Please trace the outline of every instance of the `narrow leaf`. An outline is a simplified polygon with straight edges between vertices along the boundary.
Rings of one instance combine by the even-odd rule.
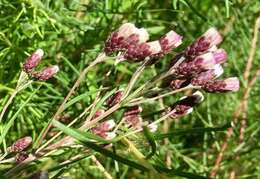
[[[190,179],[209,179],[208,177],[200,176],[201,175],[185,172],[183,172],[178,170],[170,169],[163,167],[155,165],[154,166],[156,169],[157,170],[161,172],[166,174],[167,175],[171,177],[175,176],[179,176]]]
[[[175,131],[169,133],[161,134],[156,134],[158,135],[154,136],[155,140],[161,140],[165,138],[169,138],[173,137],[177,135],[183,135],[193,133],[202,133],[209,132],[224,131],[229,128],[231,127],[231,123],[229,123],[221,127],[211,128],[199,128],[183,129],[175,129]]]
[[[115,160],[122,163],[134,168],[144,171],[148,171],[149,170],[145,167],[137,163],[122,157],[106,149],[105,149],[101,146],[100,146],[93,142],[90,142],[88,138],[81,134],[77,131],[73,129],[67,127],[61,123],[55,120],[54,119],[53,124],[54,126],[58,128],[65,133],[70,136],[76,139],[82,143],[89,148],[102,154],[103,155],[113,159],[114,160]]]

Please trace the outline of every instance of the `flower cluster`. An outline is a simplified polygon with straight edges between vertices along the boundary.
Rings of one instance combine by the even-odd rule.
[[[224,49],[218,49],[217,45],[221,44],[222,38],[219,32],[215,28],[211,28],[207,31],[193,43],[189,46],[182,52],[174,57],[172,61],[170,70],[173,75],[174,73],[174,78],[169,85],[175,89],[181,88],[189,85],[198,86],[207,92],[219,92],[238,91],[239,87],[239,82],[238,78],[234,77],[228,78],[224,80],[216,80],[223,72],[222,64],[227,61],[227,54]]]
[[[141,61],[147,58],[156,59],[170,52],[174,48],[180,45],[182,41],[182,37],[173,31],[168,32],[167,34],[158,40],[147,42],[149,39],[149,35],[145,28],[138,28],[133,24],[129,23],[125,23],[116,31],[111,33],[111,34],[106,41],[104,50],[107,55],[109,55],[115,52],[122,52],[122,58],[127,60],[134,61]]]
[[[223,74],[222,64],[226,62],[227,58],[226,50],[217,47],[222,41],[222,35],[214,28],[210,28],[200,37],[183,51],[174,56],[170,64],[169,75],[163,83],[162,87],[166,85],[176,89],[182,88],[188,86],[200,88],[207,92],[219,92],[238,91],[239,87],[239,81],[237,77],[233,77],[222,80],[215,79]],[[180,45],[182,41],[182,37],[173,31],[168,32],[167,34],[158,40],[147,42],[149,39],[149,33],[143,28],[137,28],[134,24],[126,23],[110,35],[106,41],[104,50],[107,55],[109,55],[115,52],[120,54],[123,60],[136,61],[142,61],[147,58],[156,60],[168,53],[174,48]],[[186,96],[182,98],[169,108],[167,112],[173,118],[177,118],[189,114],[194,109],[192,108],[202,102],[204,98],[201,92],[197,91],[190,96]],[[140,129],[144,124],[141,115],[142,109],[140,106],[128,107],[123,115],[123,120],[127,126],[136,129]],[[109,108],[120,102],[123,95],[123,91],[119,90],[107,100],[107,105]],[[167,83],[169,79],[171,83]]]
[[[57,65],[51,66],[45,68],[40,71],[35,71],[36,66],[37,67],[41,60],[44,54],[44,52],[42,49],[38,49],[29,57],[28,57],[26,61],[23,65],[23,71],[27,73],[30,77],[38,80],[43,81],[47,80],[52,77],[59,71],[59,67]]]
[[[17,140],[12,146],[8,148],[8,150],[10,153],[14,153],[16,154],[15,159],[16,162],[19,163],[23,161],[28,158],[29,155],[28,154],[25,150],[30,146],[32,142],[32,138],[29,136],[27,136]]]

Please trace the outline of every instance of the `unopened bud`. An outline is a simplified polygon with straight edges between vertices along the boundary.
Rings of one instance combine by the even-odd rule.
[[[149,39],[149,35],[147,31],[143,28],[138,29],[140,28],[135,27],[135,25],[131,23],[124,23],[118,30],[118,31],[111,33],[111,34],[107,40],[106,40],[104,52],[105,50],[106,54],[110,54],[114,52],[123,51],[124,51],[132,46],[134,46],[145,42]]]
[[[56,65],[52,66],[51,66],[44,69],[42,71],[33,73],[33,77],[38,80],[43,81],[47,80],[51,78],[59,71],[59,67]]]
[[[15,161],[16,163],[20,163],[27,159],[29,156],[27,152],[22,151],[22,152],[17,153],[15,157]]]
[[[202,85],[202,89],[203,89],[207,92],[213,93],[222,92],[234,92],[238,91],[240,87],[239,80],[237,77],[233,77],[223,80],[213,80],[206,83]]]
[[[185,56],[188,58],[193,58],[204,53],[210,49],[212,49],[210,48],[217,45],[222,41],[222,37],[218,31],[214,28],[211,28],[208,30],[199,38],[185,50]]]
[[[30,73],[40,62],[44,54],[44,51],[42,49],[38,49],[29,57],[28,57],[26,61],[23,65],[23,69],[26,73]]]
[[[91,129],[92,132],[97,135],[106,139],[112,139],[112,134],[113,136],[112,132],[109,132],[110,130],[114,128],[116,124],[115,124],[114,120],[107,120],[109,121],[105,121],[99,124],[95,127]]]
[[[200,86],[218,77],[223,74],[223,69],[221,65],[220,64],[216,64],[214,67],[214,69],[211,69],[207,71],[203,72],[199,74],[191,80],[191,83],[195,86]]]
[[[107,106],[110,107],[111,107],[117,104],[121,101],[121,99],[123,96],[123,91],[121,90],[116,91],[118,92],[114,92],[116,93],[109,98],[108,99],[106,102]]]
[[[190,80],[188,79],[175,79],[177,80],[172,80],[170,83],[170,87],[172,87],[174,89],[178,89],[188,86],[190,84]]]
[[[213,52],[213,54],[215,61],[216,64],[221,64],[225,62],[226,62],[227,58],[227,54],[225,50],[223,49],[217,49],[217,50]]]
[[[25,136],[27,137],[24,137],[20,139],[18,139],[12,146],[11,145],[10,152],[14,152],[15,153],[20,152],[26,149],[32,142],[32,138],[29,136]]]
[[[132,127],[137,129],[141,127],[142,125],[142,119],[140,115],[141,111],[142,113],[142,108],[138,106],[132,106],[134,107],[130,107],[124,112],[123,117],[124,122],[128,125]]]
[[[193,107],[197,105],[202,102],[204,98],[201,92],[197,91],[190,96],[185,96],[183,97],[172,106],[170,112],[171,113],[171,117],[175,118],[183,116],[188,114],[192,112],[193,111]]]
[[[167,53],[172,50],[171,49],[176,47],[180,45],[182,42],[182,36],[181,36],[175,32],[173,31],[171,31],[167,33],[164,37],[160,39],[160,42],[163,53]]]

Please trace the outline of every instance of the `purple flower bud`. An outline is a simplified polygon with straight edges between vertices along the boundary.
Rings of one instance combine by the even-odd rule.
[[[132,106],[134,107],[130,107],[124,112],[123,119],[126,124],[136,129],[140,128],[142,125],[142,118],[140,116],[141,111],[142,113],[142,108],[138,106]]]
[[[213,69],[211,69],[207,71],[203,72],[199,74],[191,80],[192,85],[196,86],[200,86],[208,82],[209,81],[214,79],[218,77],[223,74],[223,69],[221,65],[220,64],[216,64]]]
[[[202,89],[203,89],[207,92],[213,93],[218,92],[227,92],[231,91],[235,92],[239,90],[240,86],[239,83],[239,79],[236,77],[232,77],[224,80],[215,80],[209,81],[206,83],[202,85]]]
[[[26,149],[32,142],[32,138],[29,136],[24,137],[22,138],[17,140],[10,148],[10,152],[14,152],[15,153],[20,152]]]
[[[123,95],[123,91],[121,90],[117,90],[119,91],[115,92],[115,94],[108,98],[108,100],[106,102],[107,106],[110,107],[111,107],[119,103],[120,102]]]
[[[193,107],[197,105],[202,102],[204,98],[201,92],[198,91],[194,93],[190,96],[187,96],[180,98],[180,100],[174,104],[171,108],[170,113],[171,113],[171,117],[175,118],[183,116],[188,114],[192,112],[193,111]]]
[[[127,49],[132,45],[135,45],[146,42],[149,38],[149,34],[148,33],[144,28],[139,28],[141,29],[136,28],[134,24],[128,23],[124,23],[118,30],[118,31],[112,33],[107,40],[105,44],[105,49],[103,50],[107,53],[105,54],[110,54],[114,52],[123,51]]]
[[[95,127],[91,129],[92,132],[97,135],[106,139],[111,139],[112,135],[115,135],[111,132],[107,132],[110,130],[114,128],[116,124],[115,124],[114,120],[110,120],[103,122],[99,124]]]
[[[15,162],[19,164],[20,163],[27,159],[29,156],[27,153],[27,152],[22,151],[18,153],[17,153],[15,157]]]
[[[172,31],[171,31],[167,33],[164,37],[160,39],[160,42],[163,53],[168,53],[172,48],[176,48],[178,46],[182,43],[182,36],[178,35],[176,32]]]
[[[208,30],[199,38],[185,50],[185,56],[188,58],[193,58],[204,53],[210,49],[212,47],[217,45],[222,41],[222,37],[218,31],[214,28],[211,28]]]
[[[159,42],[160,41],[154,41],[152,42],[144,43],[137,45],[133,45],[129,46],[129,48],[125,51],[124,56],[125,59],[135,61],[141,61],[148,57],[153,58],[158,58],[161,52],[161,46]]]
[[[39,72],[36,72],[32,74],[32,77],[38,80],[43,81],[47,80],[54,76],[59,70],[59,67],[56,65],[52,66],[46,68]]]
[[[23,65],[23,69],[26,73],[30,73],[40,62],[44,54],[44,51],[42,49],[38,49],[29,57],[28,57],[26,61]]]
[[[193,76],[198,74],[202,72],[203,71],[210,69],[214,69],[215,64],[216,66],[216,61],[213,54],[214,53],[208,53],[204,54],[197,57],[194,60],[190,61],[186,61],[182,62],[179,66],[177,66],[175,70],[175,74],[185,76]]]

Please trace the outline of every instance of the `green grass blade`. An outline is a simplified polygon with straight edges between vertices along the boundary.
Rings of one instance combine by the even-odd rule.
[[[89,132],[84,132],[74,129],[70,128],[66,126],[60,122],[56,120],[52,120],[54,121],[52,122],[55,127],[56,127],[64,133],[73,137],[74,138],[75,138],[80,141],[89,141],[94,140],[98,142],[105,143],[109,143],[111,142],[100,137]]]
[[[18,116],[22,110],[29,102],[36,93],[40,89],[41,85],[37,88],[37,89],[32,92],[34,93],[31,93],[31,94],[27,99],[20,107],[15,113],[5,126],[3,130],[3,132],[0,139],[0,143],[2,143],[9,130],[13,125],[15,120]]]
[[[177,176],[178,176],[190,179],[210,179],[207,177],[201,176],[196,174],[185,172],[180,171],[178,170],[170,169],[163,167],[155,165],[154,166],[156,169],[157,170],[163,173],[164,173],[170,177]]]
[[[134,168],[144,171],[145,171],[149,170],[145,167],[139,164],[127,159],[120,156],[108,150],[103,148],[103,147],[98,145],[93,142],[90,142],[88,138],[77,131],[73,129],[67,127],[59,122],[55,120],[54,119],[53,124],[54,126],[58,128],[66,134],[76,139],[82,143],[89,148],[90,148],[102,154],[103,155],[113,159],[114,160],[115,160],[122,163]]]
[[[156,141],[157,140],[161,140],[165,138],[171,138],[177,135],[183,135],[193,133],[200,133],[211,132],[224,131],[232,126],[231,125],[230,123],[227,124],[221,127],[209,128],[199,128],[183,129],[175,129],[175,131],[168,133],[162,134],[158,134],[154,137]]]

